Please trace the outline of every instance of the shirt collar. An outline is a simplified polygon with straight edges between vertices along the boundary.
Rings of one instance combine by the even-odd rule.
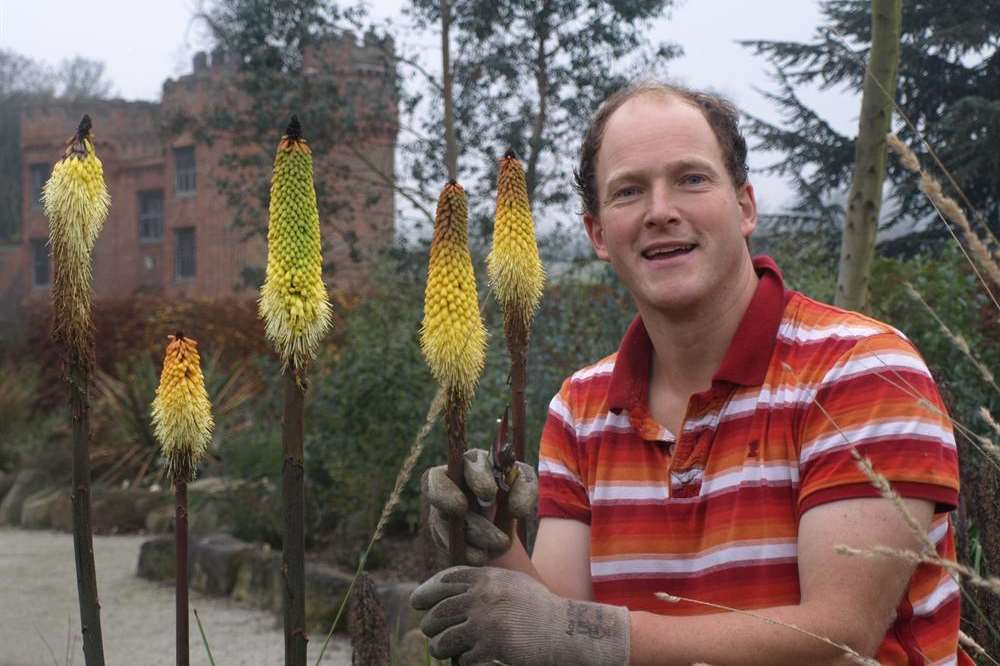
[[[785,290],[782,276],[775,262],[767,255],[753,258],[753,265],[759,279],[754,295],[742,318],[735,334],[713,379],[713,383],[720,382],[749,386],[762,384],[766,375],[785,305],[791,293]],[[652,355],[652,345],[641,317],[636,316],[622,339],[617,355],[609,389],[609,408],[617,412],[646,402]]]

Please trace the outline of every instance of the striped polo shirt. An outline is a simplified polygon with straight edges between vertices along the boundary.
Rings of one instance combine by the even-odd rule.
[[[761,280],[709,390],[690,397],[680,434],[672,433],[650,416],[647,396],[653,346],[638,316],[624,336],[618,352],[570,376],[552,401],[541,439],[539,516],[573,519],[590,525],[592,582],[595,600],[645,611],[678,615],[716,612],[701,605],[660,603],[653,595],[661,591],[745,610],[800,603],[796,545],[799,517],[814,506],[843,499],[879,496],[850,453],[853,445],[905,497],[933,501],[937,508],[929,534],[942,558],[955,559],[953,531],[948,512],[958,504],[957,451],[949,419],[928,368],[910,342],[896,329],[870,318],[824,304],[785,288],[779,271],[771,259],[759,256],[753,263]],[[958,646],[960,589],[943,568],[924,564],[917,568],[876,657],[884,664],[972,664]]]

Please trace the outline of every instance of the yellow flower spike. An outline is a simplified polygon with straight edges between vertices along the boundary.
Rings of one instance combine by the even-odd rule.
[[[538,249],[527,192],[526,180],[523,168],[512,150],[500,161],[495,222],[492,248],[487,258],[487,269],[491,288],[507,317],[513,317],[527,329],[541,298],[545,276]]]
[[[485,360],[486,331],[479,313],[477,291],[471,258],[468,249],[468,211],[464,189],[453,180],[444,187],[438,202],[426,284],[424,316],[420,333],[421,348],[435,379],[467,404],[471,399]]]
[[[331,325],[332,311],[323,282],[319,219],[314,185],[311,151],[302,136],[302,129],[297,117],[293,116],[277,149],[273,170],[270,196],[268,238],[268,257],[265,280],[259,301],[259,312],[266,325],[266,334],[281,356],[285,367],[291,361],[296,369],[304,367],[316,354],[320,340]]]
[[[167,470],[172,480],[187,482],[193,478],[198,463],[205,455],[214,425],[211,413],[211,406],[204,383],[196,341],[179,333],[169,336],[160,382],[152,406],[152,418],[155,434],[160,443],[167,462]]]
[[[42,205],[49,222],[49,237],[54,259],[53,301],[57,309],[53,334],[69,351],[71,363],[74,357],[88,367],[92,367],[91,280],[91,252],[110,210],[110,199],[104,181],[102,164],[96,155],[91,134],[92,120],[86,115],[82,118],[76,133],[67,143],[63,158],[55,166],[42,191]]]

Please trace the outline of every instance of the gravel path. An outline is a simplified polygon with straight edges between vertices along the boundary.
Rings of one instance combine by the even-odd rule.
[[[83,663],[72,537],[61,533],[0,528],[0,666],[62,666]],[[135,576],[139,549],[146,536],[102,536],[94,538],[96,568],[102,608],[101,619],[105,654],[107,665],[171,666],[175,664],[174,645],[174,586],[154,583]],[[217,666],[276,666],[283,663],[283,635],[272,613],[237,604],[227,598],[207,597],[192,590],[189,605],[199,613]],[[351,663],[348,640],[334,637],[324,656],[323,664],[345,666]],[[209,666],[193,614],[190,622],[191,666]],[[314,664],[323,636],[312,637],[308,664]]]

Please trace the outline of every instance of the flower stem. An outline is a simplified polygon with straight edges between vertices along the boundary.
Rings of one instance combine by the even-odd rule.
[[[90,377],[86,362],[71,353],[68,370],[73,450],[73,489],[72,494],[73,536],[84,653],[86,666],[104,666],[104,660],[102,636],[94,557],[90,510],[91,477],[89,463],[89,399],[88,392]]]
[[[176,636],[176,666],[189,666],[188,570],[188,515],[187,484],[186,480],[178,479],[175,483],[175,497],[176,501],[175,516],[175,554],[176,564],[175,587]]]
[[[527,374],[526,369],[528,342],[528,333],[526,323],[517,317],[506,317],[505,325],[507,340],[511,359],[512,423],[512,439],[516,461],[525,461],[526,421],[526,390]],[[524,548],[528,549],[527,533],[525,520],[517,524],[518,536]]]
[[[445,418],[448,447],[448,477],[460,488],[465,489],[464,474],[464,455],[466,447],[465,434],[465,401],[454,391],[450,391],[445,411]],[[465,544],[464,521],[463,517],[457,516],[449,521],[449,537],[450,561],[452,565],[465,565]]]
[[[283,495],[285,524],[282,557],[282,571],[285,584],[284,609],[285,666],[304,666],[306,662],[306,648],[308,639],[305,631],[304,564],[304,462],[303,442],[305,385],[300,369],[291,360],[286,372],[284,409],[282,433],[283,455]]]

